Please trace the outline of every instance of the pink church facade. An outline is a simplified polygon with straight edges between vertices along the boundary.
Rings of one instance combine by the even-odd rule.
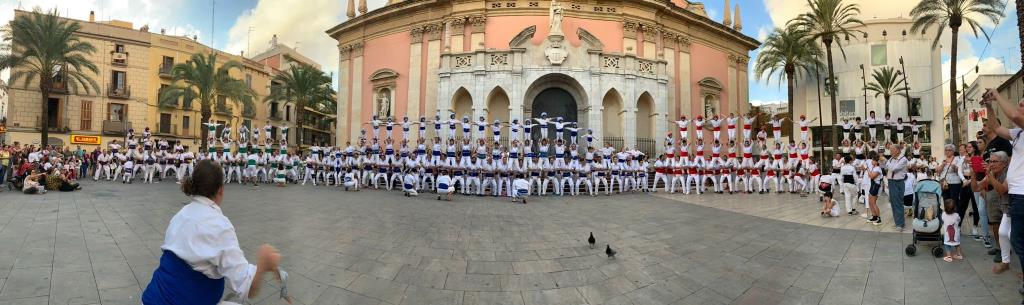
[[[338,144],[355,140],[373,117],[432,121],[439,114],[445,120],[452,112],[457,119],[484,117],[488,122],[530,119],[544,113],[577,122],[583,130],[592,130],[597,141],[632,147],[651,153],[660,152],[664,135],[675,128],[670,120],[678,117],[746,112],[749,108],[747,87],[749,52],[759,46],[759,42],[738,32],[739,22],[716,22],[707,18],[701,5],[684,1],[658,2],[557,3],[546,1],[435,1],[397,2],[353,18],[326,31],[339,43]],[[428,137],[433,137],[433,128],[428,128]]]

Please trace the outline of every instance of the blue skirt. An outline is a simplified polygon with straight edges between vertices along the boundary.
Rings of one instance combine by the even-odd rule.
[[[189,264],[178,257],[172,252],[164,250],[160,260],[160,264],[153,274],[151,281],[142,295],[142,303],[148,305],[170,305],[177,304],[186,305],[193,304],[197,305],[208,304],[218,304],[224,292],[225,279],[212,279],[200,272],[193,270]]]

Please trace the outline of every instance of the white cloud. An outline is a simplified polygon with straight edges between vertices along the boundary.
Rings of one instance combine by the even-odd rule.
[[[718,10],[713,8],[707,8],[706,6],[705,11],[709,19],[717,21],[721,21],[721,16]]]
[[[79,20],[88,20],[90,11],[95,11],[95,20],[99,21],[118,20],[127,21],[133,23],[133,27],[137,29],[148,24],[151,32],[157,32],[162,28],[166,28],[168,34],[204,36],[202,32],[190,24],[178,21],[187,19],[182,16],[176,14],[183,11],[184,2],[172,1],[134,0],[78,0],[74,1],[62,0],[25,0],[17,1],[9,0],[0,2],[0,24],[7,25],[14,17],[14,9],[30,11],[37,7],[45,11],[56,9],[60,16]],[[7,79],[10,71],[4,70],[0,74],[3,79]]]
[[[783,100],[763,100],[753,99],[755,100],[750,100],[750,104],[754,106],[760,106],[768,104],[787,104],[787,101]]]
[[[980,59],[976,56],[972,55],[970,56],[961,56],[957,63],[957,76],[965,75],[963,80],[968,86],[972,84],[979,74],[1004,74],[1008,72],[1005,69],[1003,61],[999,58],[991,57]],[[950,72],[951,62],[948,60],[942,63],[942,79],[946,80],[950,78]],[[937,88],[934,90],[942,90],[943,94],[943,100],[948,101],[950,97],[949,94],[949,84],[945,83],[941,88]],[[959,76],[956,80],[958,89],[961,85],[961,80]],[[976,74],[974,70],[977,65],[978,69]]]
[[[874,19],[905,17],[910,17],[909,13],[919,1],[903,0],[855,0],[846,3],[855,3],[859,6],[861,13],[859,18],[864,21]],[[790,20],[802,13],[806,12],[809,8],[806,1],[800,0],[763,0],[772,21],[777,26],[782,26]],[[1014,11],[1013,1],[1008,1],[1008,6],[1004,12],[1011,15]],[[980,20],[983,26],[991,30],[993,24],[986,20]]]
[[[757,35],[757,37],[756,37],[758,41],[764,42],[772,31],[773,31],[773,28],[769,25],[763,25],[758,28]]]
[[[317,62],[326,73],[334,72],[336,78],[338,59],[337,42],[328,36],[324,31],[348,19],[345,15],[348,1],[338,0],[262,0],[257,3],[254,9],[238,17],[228,32],[228,41],[224,51],[236,54],[240,51],[250,49],[245,54],[256,55],[266,50],[273,35],[277,34],[278,42],[293,48],[297,46],[297,51]],[[385,0],[373,0],[368,2],[370,10],[383,7]],[[249,37],[249,27],[254,29]]]

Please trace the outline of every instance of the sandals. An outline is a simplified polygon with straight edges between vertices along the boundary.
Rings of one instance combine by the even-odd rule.
[[[953,257],[949,256],[945,256],[943,259],[944,261],[949,262],[953,262]]]

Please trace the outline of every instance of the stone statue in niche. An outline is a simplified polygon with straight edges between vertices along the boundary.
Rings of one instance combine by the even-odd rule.
[[[561,29],[561,25],[563,14],[563,10],[562,5],[558,4],[556,0],[552,0],[550,8],[549,19],[550,17],[550,30],[549,35],[564,35]]]
[[[377,109],[376,114],[382,117],[390,117],[390,101],[387,96],[387,92],[379,92],[378,95],[378,105]]]
[[[564,37],[561,27],[563,8],[558,4],[556,0],[552,0],[550,11],[550,30],[547,39],[550,43],[543,53],[552,65],[561,65],[569,54],[563,45]]]

